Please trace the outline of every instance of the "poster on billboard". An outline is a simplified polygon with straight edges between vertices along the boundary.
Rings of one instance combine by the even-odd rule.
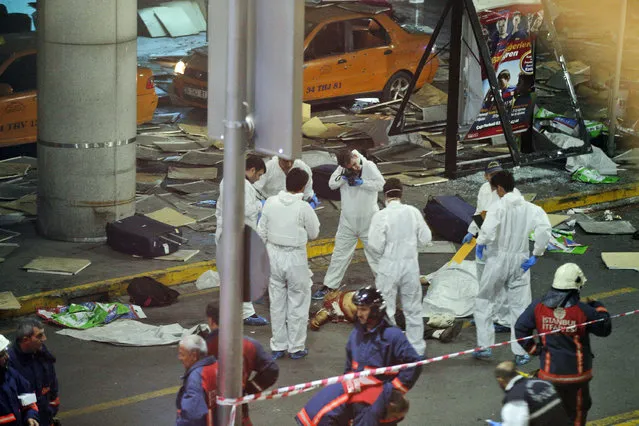
[[[543,7],[539,1],[531,0],[475,0],[484,39],[488,46],[501,94],[511,121],[514,133],[526,131],[531,124],[532,93],[534,89],[534,68],[533,45],[535,35],[543,21]],[[503,133],[501,122],[485,71],[482,69],[482,79],[484,99],[479,114],[466,136],[465,140],[476,140],[494,137]]]

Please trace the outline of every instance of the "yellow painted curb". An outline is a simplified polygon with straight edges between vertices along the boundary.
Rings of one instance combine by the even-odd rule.
[[[21,296],[17,298],[21,305],[21,309],[15,310],[0,311],[0,319],[10,318],[34,313],[38,308],[51,308],[60,305],[66,305],[70,299],[99,294],[107,294],[111,297],[124,295],[131,280],[138,277],[151,277],[167,286],[173,286],[196,281],[199,276],[208,270],[216,270],[216,260],[211,260],[182,265],[165,269],[149,271],[127,276],[113,278],[61,289]],[[332,254],[334,247],[334,238],[313,241],[307,244],[307,251],[309,259],[325,256]],[[363,248],[362,241],[358,241],[357,248]]]
[[[533,202],[549,213],[579,207],[621,200],[634,197],[639,197],[639,181],[633,183],[619,186],[609,190],[589,193],[576,193],[563,195]]]
[[[26,315],[35,312],[37,308],[48,308],[67,304],[70,299],[97,294],[106,293],[111,297],[125,294],[127,286],[133,278],[146,276],[151,277],[168,286],[173,286],[195,281],[201,274],[210,269],[216,270],[215,260],[211,260],[158,270],[145,272],[133,275],[98,281],[67,288],[22,296],[17,298],[21,305],[20,310],[0,311],[0,319]],[[639,197],[639,182],[620,186],[608,191],[602,191],[594,193],[577,193],[540,200],[534,202],[548,212],[552,212],[589,205],[621,200],[626,198]],[[309,259],[331,255],[334,249],[335,242],[334,238],[312,241],[307,244],[307,251]],[[358,240],[357,249],[363,248],[363,244]]]

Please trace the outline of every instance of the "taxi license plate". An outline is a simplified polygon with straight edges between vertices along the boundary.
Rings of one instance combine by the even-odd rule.
[[[207,99],[208,95],[208,91],[206,90],[197,89],[188,87],[184,87],[184,93],[187,95],[200,98],[203,99]]]

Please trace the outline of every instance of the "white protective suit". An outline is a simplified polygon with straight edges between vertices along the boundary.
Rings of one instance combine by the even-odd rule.
[[[476,322],[478,346],[487,346],[495,344],[495,335],[492,322],[495,306],[495,300],[500,290],[505,287],[510,311],[510,324],[514,324],[521,314],[531,302],[530,271],[524,272],[521,266],[530,256],[529,245],[529,233],[534,230],[535,240],[533,254],[538,257],[543,255],[551,236],[551,226],[545,211],[538,206],[525,201],[521,195],[511,192],[503,196],[499,202],[490,207],[477,239],[477,245],[486,245],[483,255],[485,262],[485,267],[479,282],[479,290],[475,304],[474,317]],[[514,355],[524,355],[526,351],[516,342],[510,345]],[[515,339],[514,327],[511,327],[511,339]]]
[[[325,276],[324,285],[331,289],[338,288],[351,261],[359,238],[364,245],[365,254],[370,267],[376,273],[375,257],[370,251],[368,244],[369,227],[373,216],[379,209],[378,204],[378,193],[382,191],[385,180],[374,163],[365,159],[361,154],[354,150],[360,159],[362,167],[361,172],[362,186],[349,186],[348,182],[342,178],[343,168],[339,165],[330,178],[328,185],[333,190],[340,189],[341,201],[341,214],[335,238],[335,244],[329,267]]]
[[[259,200],[258,195],[253,186],[247,179],[244,180],[245,186],[244,223],[256,231],[258,218],[262,208],[261,200]],[[220,239],[222,234],[222,229],[223,195],[223,179],[219,185],[220,191],[216,206],[216,229],[215,240],[217,248],[216,253],[219,248]],[[250,302],[243,303],[242,314],[243,320],[255,314],[254,305]]]
[[[391,200],[386,208],[374,214],[370,227],[368,241],[370,249],[378,260],[377,264],[376,287],[383,294],[386,304],[386,311],[389,319],[394,322],[397,294],[399,292],[406,321],[406,335],[408,340],[419,355],[424,355],[426,346],[423,336],[424,332],[422,309],[422,292],[420,282],[420,271],[418,259],[418,248],[425,246],[432,240],[432,234],[419,210],[412,206],[403,204],[398,200]]]
[[[278,195],[280,191],[286,191],[286,175],[279,165],[279,160],[277,156],[273,156],[270,160],[266,162],[266,171],[257,182],[254,183],[254,186],[257,191],[267,198],[273,196]],[[303,170],[309,175],[309,179],[304,189],[303,200],[309,200],[314,196],[312,175],[312,171],[309,166],[300,159],[295,159],[292,168],[298,168]]]
[[[305,349],[305,345],[311,297],[312,273],[309,269],[306,246],[308,239],[315,239],[319,234],[320,225],[317,215],[309,204],[302,200],[303,193],[295,194],[283,191],[266,201],[258,227],[259,236],[265,241],[270,260],[271,272],[269,286],[270,310],[273,335],[270,342],[271,351],[287,351],[291,354]]]
[[[510,312],[507,301],[507,297],[505,288],[500,290],[495,300],[495,313],[493,321],[503,326],[511,327],[510,318]],[[485,182],[480,188],[477,199],[477,205],[475,215],[488,210],[489,208],[500,200],[499,196],[496,191],[493,191],[489,182]],[[479,281],[485,266],[485,261],[476,258],[477,276],[477,280]],[[477,235],[479,231],[479,228],[474,221],[471,221],[467,232]],[[521,196],[519,191],[515,188],[512,192]]]

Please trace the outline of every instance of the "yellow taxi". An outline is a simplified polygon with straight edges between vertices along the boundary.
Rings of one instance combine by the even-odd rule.
[[[36,38],[35,33],[23,33],[19,34],[7,34],[0,37],[0,147],[4,147],[35,142],[37,138],[37,117]],[[152,120],[158,101],[153,80],[152,71],[147,68],[138,67],[137,78],[137,124]]]
[[[329,5],[320,7],[306,6],[305,11],[305,36],[304,47],[303,96],[305,102],[346,99],[366,95],[380,95],[382,101],[394,100],[404,96],[421,57],[430,39],[430,35],[409,33],[380,8],[378,12],[374,12],[375,8],[364,8],[360,11],[350,6]],[[190,55],[177,63],[172,88],[172,97],[177,103],[198,107],[206,107],[208,95],[207,48],[205,46],[193,50]],[[417,83],[416,90],[433,80],[439,65],[437,56],[431,56]]]

